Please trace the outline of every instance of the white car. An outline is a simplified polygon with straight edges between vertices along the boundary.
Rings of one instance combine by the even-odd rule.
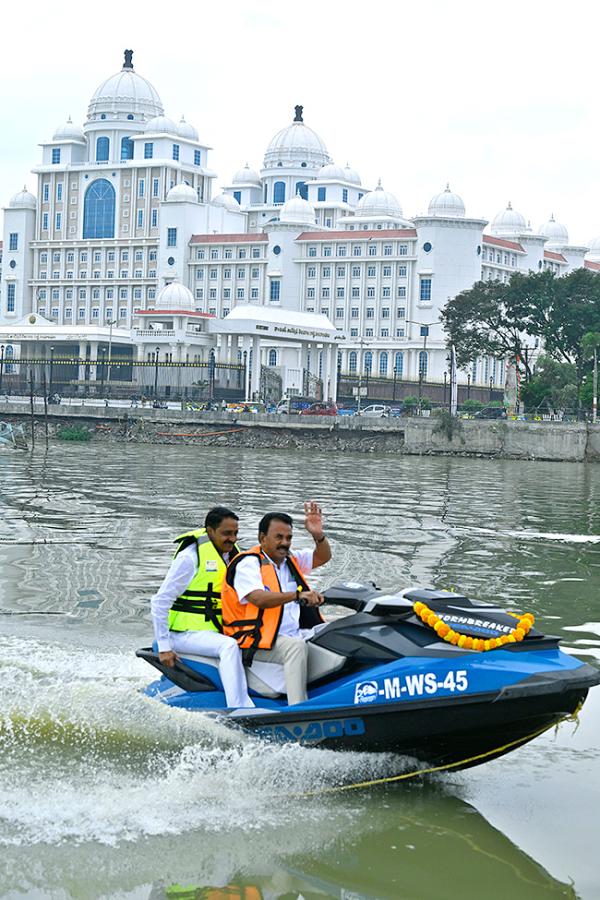
[[[371,417],[390,417],[390,407],[382,404],[374,404],[366,407],[360,411],[360,416]]]

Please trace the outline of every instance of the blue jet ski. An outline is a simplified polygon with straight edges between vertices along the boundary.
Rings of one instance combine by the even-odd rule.
[[[163,675],[143,692],[173,707],[214,713],[247,731],[277,742],[296,742],[325,748],[360,751],[391,751],[416,758],[430,765],[465,768],[515,749],[580,708],[590,687],[600,683],[600,670],[559,650],[559,640],[532,627],[524,639],[486,652],[464,649],[445,642],[413,610],[419,600],[456,631],[476,639],[496,639],[513,631],[516,619],[500,607],[446,591],[410,589],[386,596],[371,585],[349,583],[332,586],[324,594],[327,602],[350,609],[352,613],[316,627],[309,640],[308,701],[288,708],[281,665],[253,661],[247,672],[249,690],[257,708],[228,711],[215,658],[186,656],[170,669],[160,662],[154,647],[136,651]]]

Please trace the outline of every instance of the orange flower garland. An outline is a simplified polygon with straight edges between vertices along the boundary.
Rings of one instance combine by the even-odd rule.
[[[470,637],[455,631],[421,601],[415,603],[413,609],[423,622],[431,627],[439,637],[447,642],[465,649],[471,649],[479,651],[488,651],[508,644],[522,641],[534,624],[534,617],[530,612],[517,617],[518,622],[515,628],[507,635],[486,640]]]

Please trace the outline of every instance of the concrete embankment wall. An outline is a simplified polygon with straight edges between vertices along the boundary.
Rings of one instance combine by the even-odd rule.
[[[533,423],[506,421],[455,420],[450,424],[436,418],[367,419],[356,417],[293,417],[256,414],[200,413],[191,411],[64,406],[50,406],[48,416],[49,435],[53,437],[59,427],[75,425],[89,429],[95,441],[119,443],[125,442],[236,446],[260,449],[291,449],[425,455],[458,455],[496,458],[562,461],[600,461],[600,425],[590,426],[585,423]],[[25,404],[0,403],[0,419],[31,428],[30,408]],[[35,413],[36,440],[43,439],[45,427],[42,411],[37,407]]]

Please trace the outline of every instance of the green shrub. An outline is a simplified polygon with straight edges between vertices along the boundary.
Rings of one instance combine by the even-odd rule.
[[[479,401],[475,399],[468,399],[460,404],[460,411],[468,413],[473,413],[478,411],[483,408],[484,404]]]
[[[91,433],[87,428],[79,426],[61,426],[56,432],[56,437],[60,440],[85,442],[91,440]]]

